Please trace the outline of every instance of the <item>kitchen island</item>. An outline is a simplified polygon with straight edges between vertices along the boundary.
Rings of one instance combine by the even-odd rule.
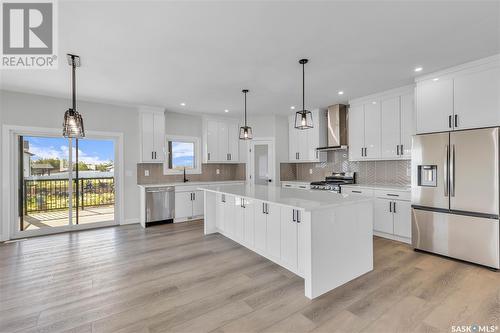
[[[304,190],[261,185],[214,185],[199,187],[204,193],[205,234],[219,233],[235,241],[304,278],[305,282],[305,296],[312,299],[321,295],[373,269],[373,220],[372,198],[334,193],[326,191]]]

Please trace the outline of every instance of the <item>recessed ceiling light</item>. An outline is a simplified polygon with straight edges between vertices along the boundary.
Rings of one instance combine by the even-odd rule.
[[[438,81],[440,79],[438,78],[434,78],[433,81]]]
[[[378,103],[375,101],[373,101],[372,104],[374,104],[374,105]]]
[[[230,111],[227,109],[225,109],[224,112],[227,113]]]
[[[291,106],[290,109],[294,110],[295,108],[295,106]]]
[[[345,93],[342,91],[338,91],[338,95],[342,95]]]
[[[182,102],[179,104],[182,106],[186,106],[186,103]]]
[[[417,67],[413,70],[416,72],[419,72],[423,70],[423,67]]]

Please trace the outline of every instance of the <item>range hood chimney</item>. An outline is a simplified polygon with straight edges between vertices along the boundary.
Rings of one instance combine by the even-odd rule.
[[[326,147],[318,147],[317,149],[318,151],[341,150],[346,150],[348,146],[347,114],[347,105],[338,104],[328,107],[327,116],[327,132],[328,138]]]

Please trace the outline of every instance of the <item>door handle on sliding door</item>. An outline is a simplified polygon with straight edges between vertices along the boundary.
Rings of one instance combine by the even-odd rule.
[[[448,178],[449,172],[449,145],[446,145],[445,150],[445,156],[443,165],[443,169],[444,191],[444,196],[447,197],[448,197],[449,193],[448,194],[449,182],[449,176]]]
[[[453,144],[451,149],[450,158],[450,196],[454,197],[455,195],[455,145]]]

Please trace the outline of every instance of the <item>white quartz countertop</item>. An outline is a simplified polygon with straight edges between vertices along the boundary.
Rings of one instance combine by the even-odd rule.
[[[301,189],[283,188],[279,186],[269,185],[257,185],[248,184],[244,185],[220,185],[200,186],[199,189],[207,191],[234,195],[240,197],[259,200],[309,211],[317,209],[324,209],[366,201],[372,201],[371,197],[360,196],[344,194],[340,194],[327,191],[307,190]]]
[[[245,183],[245,180],[237,180],[235,181],[229,180],[225,181],[199,181],[177,182],[164,183],[150,184],[138,184],[139,187],[146,188],[162,187],[169,186],[199,186],[206,185],[227,184],[232,184]]]
[[[410,192],[411,190],[411,186],[388,185],[383,185],[375,184],[377,185],[369,184],[349,184],[347,185],[341,185],[341,187],[357,188],[361,188],[386,190],[403,191]]]

